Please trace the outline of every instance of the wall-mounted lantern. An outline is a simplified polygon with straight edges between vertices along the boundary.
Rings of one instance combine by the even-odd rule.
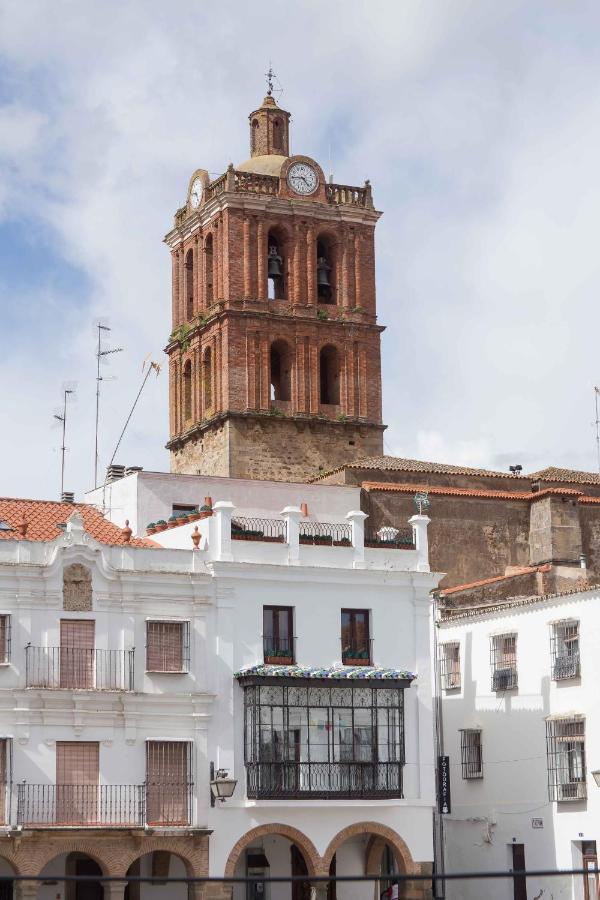
[[[223,802],[232,797],[237,784],[237,780],[229,776],[228,770],[222,768],[215,771],[214,763],[210,763],[210,770],[211,807],[214,806],[217,799]]]

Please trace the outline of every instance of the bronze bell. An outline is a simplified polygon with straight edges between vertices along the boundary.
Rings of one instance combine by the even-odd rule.
[[[269,247],[268,258],[268,277],[279,277],[283,275],[283,266],[282,268],[283,261],[282,257],[278,254],[278,250],[276,246],[272,245]]]
[[[326,257],[319,257],[317,261],[317,283],[318,287],[331,287],[329,276],[329,272],[331,271],[331,267],[327,262]]]

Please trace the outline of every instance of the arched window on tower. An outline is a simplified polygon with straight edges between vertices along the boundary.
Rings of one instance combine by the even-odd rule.
[[[268,234],[267,245],[267,255],[268,297],[270,299],[283,300],[287,299],[287,280],[285,276],[285,243],[281,234],[276,230],[271,229]]]
[[[327,237],[322,236],[317,239],[316,255],[317,259],[316,268],[317,292],[318,303],[332,304],[336,304],[336,278],[335,255],[333,242]]]
[[[209,234],[205,242],[205,266],[206,304],[208,307],[213,301],[213,239],[212,234]]]
[[[182,386],[183,400],[183,415],[184,423],[190,422],[192,418],[192,368],[191,361],[188,360],[185,365],[183,371],[183,382]]]
[[[320,352],[319,361],[320,395],[320,403],[324,405],[338,405],[340,402],[340,373],[339,354],[335,347],[329,345],[322,348]]]
[[[273,149],[281,151],[283,150],[283,131],[280,119],[274,119],[273,124]]]
[[[278,340],[271,345],[270,352],[270,399],[277,401],[291,401],[292,379],[292,354],[289,346],[284,340]]]
[[[186,316],[189,321],[194,316],[194,258],[193,249],[189,249],[185,258],[185,287],[186,309]]]
[[[204,352],[202,360],[202,386],[203,408],[203,417],[206,417],[212,410],[213,401],[212,380],[212,353],[209,346]]]
[[[251,150],[254,151],[257,149],[258,141],[258,137],[259,123],[257,119],[252,119],[251,136]]]

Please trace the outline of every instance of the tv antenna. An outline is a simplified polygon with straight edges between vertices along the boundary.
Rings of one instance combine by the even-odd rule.
[[[66,454],[66,433],[67,411],[67,403],[74,398],[76,387],[76,382],[65,382],[62,389],[63,395],[63,404],[62,409],[53,414],[53,418],[57,421],[62,424],[61,466],[61,499],[64,492],[65,452]]]
[[[97,358],[96,392],[95,442],[94,459],[94,488],[98,487],[98,465],[99,461],[98,444],[99,420],[100,396],[100,382],[108,379],[101,377],[100,370],[101,362],[109,355],[122,352],[124,348],[102,348],[102,340],[103,332],[110,332],[110,328],[105,320],[100,319],[96,322],[97,336],[96,360]]]

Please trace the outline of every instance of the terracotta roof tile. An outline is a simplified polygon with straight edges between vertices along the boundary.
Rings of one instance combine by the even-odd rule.
[[[384,471],[403,471],[433,473],[482,476],[519,479],[521,476],[508,472],[502,472],[456,465],[432,462],[388,456],[379,456],[360,459],[337,467],[312,479],[312,481],[317,481],[329,475],[347,469],[368,469]]]
[[[532,574],[536,572],[548,572],[552,567],[548,564],[531,567],[521,567],[508,574],[491,577],[473,582],[460,585],[438,591],[441,597],[494,583],[505,581],[528,574]]]
[[[0,498],[0,540],[53,541],[64,531],[58,526],[65,524],[70,516],[76,511],[82,515],[86,532],[93,538],[102,543],[112,545],[123,545],[127,543],[121,528],[108,520],[93,506],[88,504],[11,498]],[[156,543],[145,538],[131,538],[128,545],[136,547],[157,547]],[[10,526],[10,530],[2,527],[2,523]],[[26,531],[23,525],[24,521],[27,525]]]
[[[551,466],[539,471],[528,474],[527,477],[532,480],[552,481],[600,485],[600,473],[587,472],[556,467]]]
[[[447,486],[432,486],[424,484],[397,484],[389,482],[363,482],[362,487],[369,491],[380,491],[413,494],[417,492],[426,492],[431,495],[470,497],[483,499],[532,501],[547,495],[569,496],[583,500],[582,492],[572,488],[546,488],[538,492],[524,491],[503,491],[472,488],[459,488]]]

